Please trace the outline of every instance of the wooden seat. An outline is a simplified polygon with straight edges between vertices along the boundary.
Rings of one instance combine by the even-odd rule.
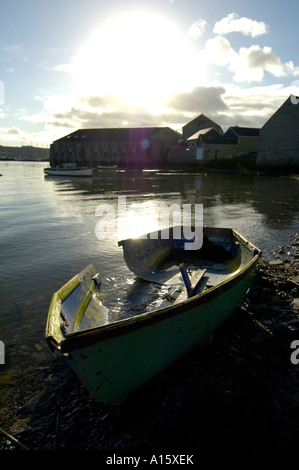
[[[174,302],[174,304],[181,302],[186,299],[191,297],[196,294],[196,292],[203,277],[206,272],[206,269],[200,269],[193,273],[193,275],[189,277],[187,272],[186,271],[184,264],[181,264],[180,267],[181,272],[185,283],[185,287],[182,291],[178,296]]]

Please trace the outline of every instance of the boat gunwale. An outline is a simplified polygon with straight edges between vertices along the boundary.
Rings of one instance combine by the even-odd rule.
[[[123,319],[104,325],[97,327],[65,334],[63,339],[58,345],[53,338],[47,336],[47,341],[56,349],[60,350],[61,353],[67,353],[77,349],[87,347],[93,344],[109,339],[130,333],[132,331],[140,329],[161,321],[166,321],[170,318],[192,309],[203,304],[220,295],[236,285],[245,278],[256,268],[259,258],[261,255],[261,251],[236,231],[231,229],[232,234],[242,242],[249,249],[256,250],[251,260],[242,267],[235,271],[232,276],[218,284],[175,305],[172,304],[168,306],[159,308],[131,317]]]

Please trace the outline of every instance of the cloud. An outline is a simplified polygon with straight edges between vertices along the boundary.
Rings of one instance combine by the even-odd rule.
[[[261,87],[252,92],[250,87],[245,91],[238,85],[196,86],[189,92],[182,92],[174,94],[165,104],[164,111],[157,114],[150,113],[146,108],[129,106],[126,102],[119,100],[113,93],[106,96],[96,95],[64,96],[64,100],[58,96],[46,98],[44,103],[45,107],[40,116],[36,115],[29,116],[24,113],[20,118],[26,121],[32,120],[36,124],[44,122],[44,127],[40,134],[40,141],[46,140],[42,137],[47,134],[52,136],[52,141],[79,128],[100,128],[136,127],[167,126],[180,131],[184,125],[196,116],[202,113],[219,123],[222,127],[234,125],[258,127],[263,125],[266,120],[266,116],[270,116],[275,110],[276,104],[283,95],[282,90],[269,90],[265,87]],[[223,48],[230,50],[229,43],[222,42]],[[274,92],[278,94],[278,97],[273,97]],[[269,95],[265,101],[265,93]],[[59,101],[61,106],[56,106]]]
[[[42,110],[44,114],[31,116],[35,124],[44,123],[43,128],[33,134],[27,134],[17,128],[0,129],[0,137],[6,140],[23,141],[51,142],[79,128],[102,128],[135,127],[168,126],[181,132],[183,126],[195,117],[202,113],[214,120],[224,129],[233,125],[256,127],[261,127],[285,100],[290,92],[281,85],[252,87],[243,87],[238,84],[231,83],[221,86],[198,86],[188,93],[177,93],[167,102],[163,112],[156,114],[151,113],[143,108],[136,108],[118,100],[114,95],[101,96],[93,95],[71,96],[67,99],[56,95],[55,99],[51,100],[47,97],[46,103],[47,109]],[[24,113],[20,118],[26,121],[30,120],[30,116]],[[60,100],[62,106],[58,109],[57,104]],[[111,102],[115,106],[111,110]]]
[[[19,61],[28,62],[28,58],[27,57],[23,55],[24,51],[24,47],[22,43],[17,43],[19,44],[13,44],[2,46],[1,50],[5,52],[5,58],[6,62],[15,61]]]
[[[9,67],[9,68],[3,71],[3,73],[8,74],[12,73],[16,70],[15,69],[14,67]]]
[[[249,82],[256,81],[261,82],[264,77],[264,73],[267,72],[276,77],[283,77],[288,75],[299,76],[299,67],[294,66],[293,62],[289,62],[283,63],[277,53],[267,46],[262,48],[257,45],[253,45],[248,48],[241,48],[239,51],[238,60],[232,67],[235,73],[234,78],[235,82]]]
[[[38,65],[38,67],[47,71],[59,72],[63,72],[70,73],[71,69],[71,65],[69,63],[54,65],[49,65],[47,61],[41,61]]]
[[[96,95],[78,95],[71,93],[68,95],[45,95],[43,101],[43,109],[40,113],[32,114],[27,114],[25,110],[19,112],[18,118],[26,122],[30,122],[37,125],[43,122],[45,130],[49,131],[53,140],[60,138],[63,134],[79,128],[121,127],[126,126],[132,127],[147,126],[155,126],[168,125],[169,116],[165,115],[165,122],[162,114],[154,114],[141,107],[134,107],[129,105],[112,94],[106,96]],[[38,100],[43,100],[41,95]]]
[[[218,122],[223,127],[236,125],[261,128],[265,123],[283,103],[289,95],[289,90],[281,84],[277,84],[273,85],[248,87],[244,88],[236,84],[232,85],[231,84],[226,86],[226,92],[224,99],[228,107],[227,111],[219,116]]]
[[[205,49],[201,51],[200,56],[200,61],[207,64],[214,64],[220,66],[228,65],[234,63],[237,59],[238,55],[231,46],[229,41],[225,38],[221,36],[217,36],[213,38],[208,40],[207,40],[205,45]]]
[[[253,20],[249,18],[243,17],[239,18],[239,15],[236,13],[230,13],[219,21],[215,23],[213,32],[216,34],[227,34],[233,32],[239,32],[249,36],[254,37],[264,34],[268,33],[268,26],[264,22],[260,21]]]
[[[14,128],[10,128],[6,130],[6,133],[9,135],[20,135],[20,130],[18,128],[12,127]]]
[[[95,95],[91,95],[81,96],[80,101],[84,104],[86,104],[94,108],[99,108],[103,110],[111,110],[115,109],[115,107],[124,105],[124,103],[113,94],[109,93],[108,95],[104,96]]]
[[[200,19],[197,20],[197,21],[192,24],[188,31],[188,36],[192,38],[193,39],[197,39],[204,33],[206,25],[207,24],[206,20]]]
[[[294,65],[292,61],[283,63],[277,53],[270,47],[266,46],[262,48],[258,45],[253,45],[248,48],[242,47],[237,51],[233,49],[229,41],[222,36],[218,35],[206,42],[205,47],[200,54],[200,62],[225,67],[233,73],[233,81],[239,83],[245,83],[260,82],[263,80],[265,71],[276,77],[283,77],[288,75],[299,76],[299,67]]]
[[[12,56],[14,57],[18,56],[22,53],[23,49],[23,45],[20,43],[16,44],[15,44],[4,46],[3,45],[3,50],[8,53]]]
[[[0,127],[0,140],[3,142],[2,145],[11,146],[20,146],[20,144],[40,146],[44,147],[49,140],[49,136],[46,130],[44,130],[37,132],[30,132],[21,129],[17,127]]]
[[[225,93],[225,89],[222,87],[207,87],[201,86],[193,89],[191,92],[179,93],[175,95],[166,103],[170,108],[186,113],[203,113],[214,114],[227,109],[226,105],[221,96]]]
[[[0,127],[0,138],[2,139],[19,142],[20,138],[23,138],[24,136],[20,130],[18,128],[14,127],[6,128]]]
[[[0,105],[3,105],[5,102],[5,87],[4,82],[0,80]]]
[[[112,110],[109,109],[109,101],[107,101],[107,106],[100,109],[98,107],[86,106],[84,104],[84,99],[82,99],[69,109],[62,111],[52,113],[50,121],[52,126],[66,126],[73,129],[80,128],[122,127],[123,126],[133,127],[146,126],[157,126],[161,125],[161,116],[156,116],[150,113],[146,110],[142,108],[138,109],[130,108],[127,104],[120,105]],[[97,103],[97,97],[89,97],[89,103]]]

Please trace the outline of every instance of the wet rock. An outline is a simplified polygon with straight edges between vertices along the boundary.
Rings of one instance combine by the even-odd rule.
[[[291,304],[293,309],[298,312],[299,312],[299,298],[294,298]]]
[[[283,263],[283,261],[279,259],[274,259],[276,260],[271,260],[269,263],[270,266],[275,266],[282,265]]]
[[[295,275],[291,276],[288,280],[290,282],[294,284],[299,287],[299,275]]]
[[[41,398],[42,394],[42,393],[39,392],[30,398],[22,407],[17,410],[18,415],[25,415],[33,413],[37,405]]]
[[[269,303],[270,307],[272,305],[283,305],[285,303],[283,299],[282,299],[280,295],[274,295],[271,299]]]
[[[255,314],[260,314],[264,313],[268,311],[268,305],[266,304],[258,304],[256,305],[252,305],[251,308],[252,312],[257,313]]]
[[[0,385],[8,385],[13,384],[13,376],[11,374],[7,373],[1,373],[0,376]]]
[[[262,324],[263,323],[265,325],[272,325],[273,323],[273,321],[271,320],[263,320]]]

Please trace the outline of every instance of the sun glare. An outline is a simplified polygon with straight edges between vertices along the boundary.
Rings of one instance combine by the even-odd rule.
[[[79,51],[75,60],[74,69],[77,85],[84,93],[93,96],[104,96],[109,94],[126,103],[130,106],[138,106],[143,107],[153,112],[161,110],[163,104],[174,92],[187,91],[188,85],[188,76],[186,64],[188,60],[187,53],[191,49],[186,46],[184,37],[176,26],[163,17],[144,11],[139,11],[116,16],[106,21],[89,39]]]

